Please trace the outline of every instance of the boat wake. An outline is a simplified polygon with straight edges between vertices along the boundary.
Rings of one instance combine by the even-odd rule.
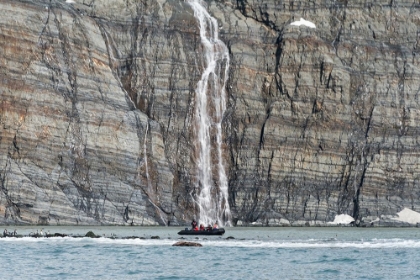
[[[420,248],[420,240],[406,239],[375,239],[367,241],[360,240],[356,241],[324,240],[267,240],[245,239],[239,240],[229,237],[222,237],[193,237],[187,238],[183,237],[179,238],[137,238],[108,238],[104,237],[98,238],[81,237],[83,238],[66,237],[36,238],[31,237],[13,238],[15,237],[0,238],[0,243],[18,243],[22,244],[27,243],[67,244],[96,245],[100,246],[108,244],[121,245],[150,246],[171,246],[175,243],[180,240],[199,242],[206,247],[226,247],[249,248],[280,248],[289,249],[294,248],[298,249],[325,248],[346,248],[369,249],[375,249],[416,248]]]

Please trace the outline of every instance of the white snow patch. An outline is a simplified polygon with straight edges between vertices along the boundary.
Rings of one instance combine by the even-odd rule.
[[[397,220],[403,222],[414,224],[420,223],[420,213],[417,212],[409,209],[408,208],[404,208],[403,210],[397,213],[398,217],[399,218],[392,218],[393,220]]]
[[[75,1],[73,0],[66,0],[66,3],[75,3]]]
[[[299,21],[292,22],[290,25],[296,26],[300,26],[302,25],[312,28],[316,28],[316,25],[313,23],[302,18],[301,17]]]
[[[334,221],[332,222],[327,223],[330,224],[337,224],[335,225],[342,224],[351,224],[349,223],[354,222],[354,218],[349,215],[345,214],[340,214],[342,215],[336,215]]]

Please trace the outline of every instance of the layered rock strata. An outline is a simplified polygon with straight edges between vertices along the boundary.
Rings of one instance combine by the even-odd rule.
[[[183,224],[198,214],[194,200],[198,194],[195,113],[195,87],[201,75],[204,61],[197,22],[189,5],[181,0],[99,1],[7,1],[1,1],[0,36],[0,167],[0,223],[60,224],[123,224],[144,225]],[[405,208],[420,212],[419,179],[420,159],[418,122],[420,115],[418,100],[419,80],[418,36],[420,19],[419,4],[415,1],[381,1],[370,4],[365,1],[340,1],[210,0],[205,2],[209,11],[219,21],[220,37],[228,47],[231,59],[227,92],[229,100],[223,123],[225,160],[229,182],[229,200],[234,224],[283,225],[327,225],[336,215],[349,214],[358,224],[369,223],[396,225],[393,215]],[[313,22],[317,28],[289,25],[300,18]]]

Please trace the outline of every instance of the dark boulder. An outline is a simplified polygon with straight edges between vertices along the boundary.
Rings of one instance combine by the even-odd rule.
[[[96,235],[91,231],[90,231],[86,233],[85,237],[96,238],[100,237]]]
[[[196,247],[202,247],[202,244],[195,242],[179,241],[172,245],[175,246],[179,246]]]

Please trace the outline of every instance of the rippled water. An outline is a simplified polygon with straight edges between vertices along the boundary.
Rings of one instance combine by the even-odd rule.
[[[95,234],[107,237],[116,236],[118,239],[104,238],[93,239],[89,238],[56,237],[52,238],[0,238],[0,246],[3,256],[0,266],[1,279],[117,279],[309,279],[420,279],[418,264],[420,260],[420,232],[417,228],[398,229],[322,228],[226,228],[226,234],[222,237],[187,237],[183,240],[199,242],[204,247],[176,247],[172,246],[181,237],[176,234],[182,228],[168,227],[49,227],[44,230],[82,236],[91,229]],[[19,227],[18,234],[26,235],[41,229]],[[137,236],[145,239],[119,239],[128,236]],[[161,239],[151,239],[157,235]]]

